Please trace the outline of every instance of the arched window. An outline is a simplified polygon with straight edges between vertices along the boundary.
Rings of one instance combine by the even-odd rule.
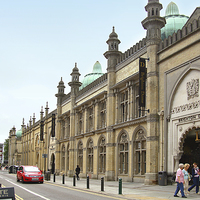
[[[62,146],[61,160],[61,171],[65,171],[65,145]]]
[[[78,145],[78,160],[77,164],[78,164],[82,172],[83,166],[83,143],[80,141]]]
[[[93,172],[93,143],[92,139],[90,139],[87,146],[87,166],[88,172]]]
[[[135,174],[137,174],[144,175],[146,172],[146,136],[143,130],[140,129],[136,134],[134,145],[135,149]]]
[[[128,141],[128,137],[126,133],[123,133],[120,138],[119,141],[118,145],[119,155],[119,173],[122,174],[127,174],[128,172],[128,154],[129,148]]]
[[[106,167],[106,142],[105,137],[102,137],[99,143],[98,149],[99,155],[99,172],[101,173],[105,173]]]

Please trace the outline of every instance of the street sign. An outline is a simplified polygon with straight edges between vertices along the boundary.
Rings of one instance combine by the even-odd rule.
[[[42,154],[42,158],[47,158],[48,154]]]
[[[6,187],[4,188],[0,188],[0,199],[10,199],[15,200],[15,196],[14,187]]]

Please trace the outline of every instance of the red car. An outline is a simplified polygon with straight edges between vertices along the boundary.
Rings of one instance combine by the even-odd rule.
[[[17,180],[19,183],[20,179],[23,183],[26,182],[38,182],[43,183],[44,179],[44,177],[41,170],[36,166],[20,166],[17,172]]]

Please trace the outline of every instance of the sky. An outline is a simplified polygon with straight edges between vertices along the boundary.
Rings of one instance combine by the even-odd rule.
[[[0,113],[0,143],[3,143],[9,136],[9,132],[14,126],[17,130],[21,129],[22,119],[24,118],[26,126],[34,112],[37,120],[39,121],[41,108],[46,106],[46,102],[48,102],[50,112],[56,109],[56,100],[57,86],[62,77],[66,87],[65,92],[66,94],[70,92],[70,88],[68,84],[71,80],[71,74],[76,62],[81,75],[80,80],[88,73],[90,73],[96,61],[100,62],[103,72],[106,73],[107,61],[103,55],[108,49],[106,42],[114,26],[120,40],[119,51],[124,52],[141,40],[146,36],[146,32],[141,25],[141,21],[146,18],[147,14],[144,8],[148,1],[142,0],[83,0],[0,0]],[[180,14],[190,16],[196,8],[200,6],[199,0],[173,0],[179,7]],[[161,16],[165,16],[165,10],[167,6],[171,1],[165,0],[160,0],[163,6]]]

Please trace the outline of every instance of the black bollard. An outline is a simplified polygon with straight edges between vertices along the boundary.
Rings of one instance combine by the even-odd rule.
[[[65,174],[63,174],[62,179],[62,183],[65,184]]]
[[[104,191],[104,177],[101,177],[101,191]]]
[[[87,189],[89,189],[89,176],[87,176]]]
[[[53,183],[54,181],[55,183],[55,180],[56,174],[54,173]]]
[[[73,179],[73,186],[76,186],[76,176],[74,174]]]
[[[122,194],[122,178],[119,178],[119,194]]]

